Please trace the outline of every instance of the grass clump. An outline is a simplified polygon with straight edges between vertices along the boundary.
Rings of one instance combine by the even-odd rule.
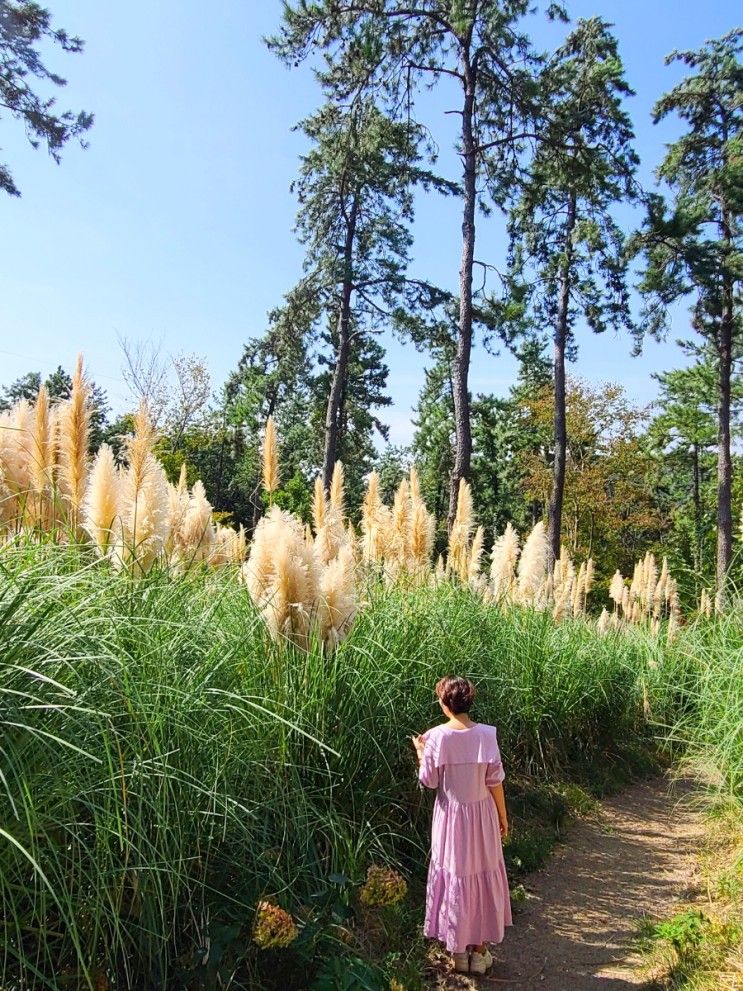
[[[478,718],[498,724],[508,772],[547,783],[573,766],[616,749],[621,738],[642,732],[641,653],[626,638],[598,640],[584,622],[554,625],[544,613],[495,611],[463,588],[371,589],[371,604],[333,654],[314,646],[307,652],[274,642],[233,574],[204,569],[176,577],[156,568],[135,582],[112,574],[78,548],[20,544],[5,549],[0,577],[0,696],[4,759],[0,793],[0,898],[2,902],[2,985],[51,986],[94,987],[104,974],[109,987],[183,988],[216,986],[228,969],[233,987],[292,986],[332,950],[345,911],[359,915],[353,898],[319,924],[315,905],[335,889],[329,878],[341,874],[360,884],[371,864],[394,867],[408,880],[415,900],[423,885],[430,815],[430,798],[419,790],[407,737],[438,720],[432,685],[447,670],[459,670],[479,683]],[[290,914],[299,933],[287,950],[260,952],[251,939],[258,903],[267,902]]]

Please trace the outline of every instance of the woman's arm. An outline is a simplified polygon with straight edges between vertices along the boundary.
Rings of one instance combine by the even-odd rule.
[[[431,755],[426,753],[425,735],[412,736],[412,741],[417,756],[419,767],[418,773],[419,781],[426,787],[437,790],[439,782],[439,773]]]
[[[501,836],[504,840],[508,836],[509,828],[508,820],[505,801],[504,789],[502,783],[488,787],[497,809]]]

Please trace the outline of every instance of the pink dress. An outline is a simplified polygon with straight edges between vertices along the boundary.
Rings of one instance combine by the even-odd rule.
[[[503,781],[504,776],[495,727],[477,723],[465,731],[439,725],[424,734],[425,747],[419,771],[420,782],[438,792],[433,813],[431,855],[428,876],[424,932],[426,937],[441,940],[450,953],[464,952],[468,945],[502,941],[505,927],[512,924],[509,890],[501,843],[497,810],[488,788]]]

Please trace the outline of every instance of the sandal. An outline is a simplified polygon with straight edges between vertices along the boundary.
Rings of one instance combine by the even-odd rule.
[[[472,952],[470,956],[469,967],[469,973],[480,975],[484,975],[488,969],[489,965],[485,955],[477,952]]]
[[[470,973],[470,954],[466,952],[462,953],[453,953],[454,969],[456,973]]]

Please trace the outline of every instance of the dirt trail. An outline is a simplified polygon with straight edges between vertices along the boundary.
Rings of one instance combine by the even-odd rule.
[[[597,821],[575,823],[544,869],[526,878],[527,899],[514,916],[514,925],[497,951],[495,964],[488,978],[482,978],[473,986],[514,991],[626,991],[644,986],[631,946],[638,918],[646,914],[655,916],[671,914],[679,904],[693,896],[697,887],[695,855],[703,831],[698,817],[689,806],[689,788],[670,785],[668,779],[663,778],[633,786],[605,803]],[[461,983],[451,976],[442,986],[449,989],[473,987],[468,978]]]

